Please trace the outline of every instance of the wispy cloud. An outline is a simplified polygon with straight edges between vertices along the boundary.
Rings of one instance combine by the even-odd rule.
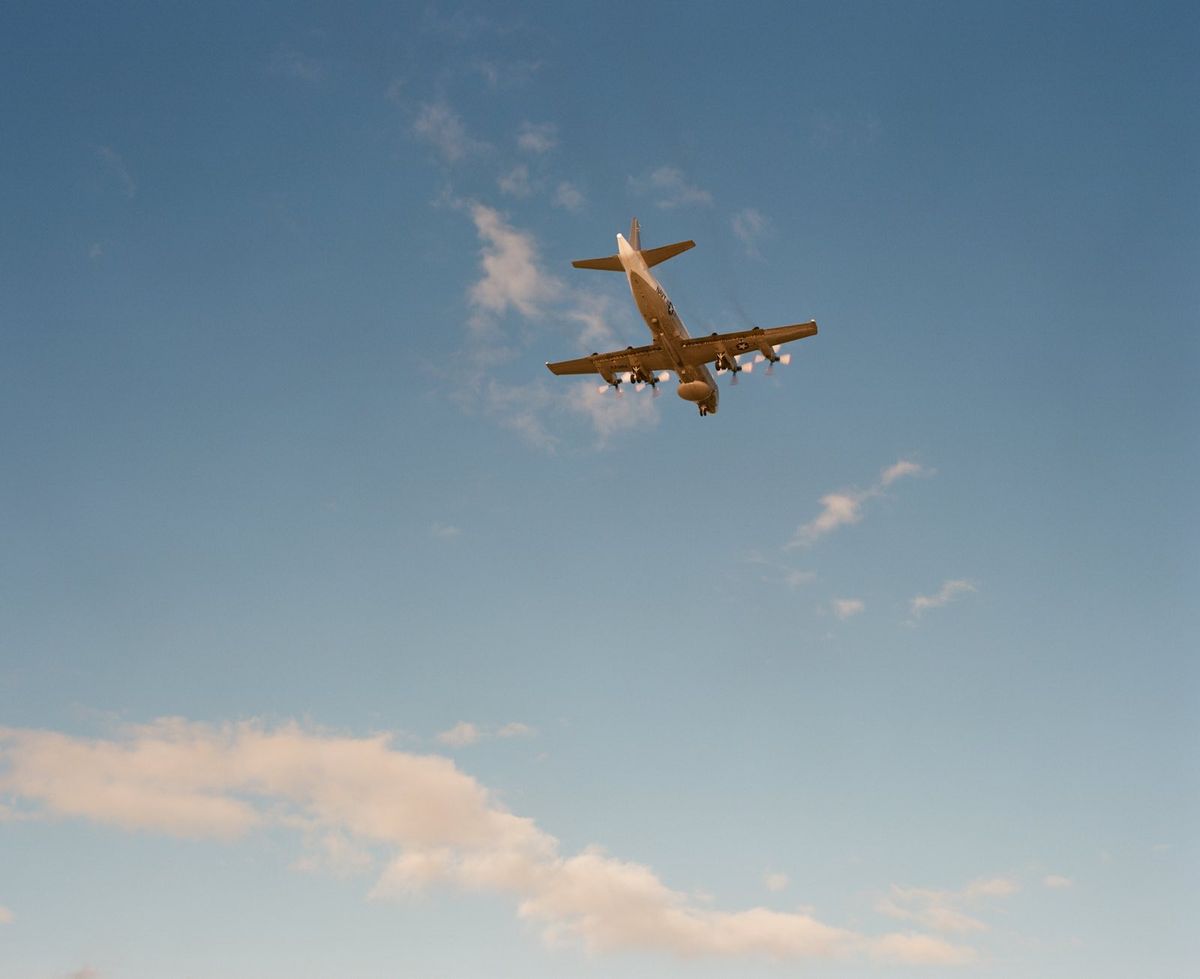
[[[1072,887],[1074,883],[1072,879],[1058,874],[1049,874],[1044,876],[1042,882],[1045,887],[1051,889],[1067,889]]]
[[[567,417],[580,417],[590,422],[601,446],[619,432],[657,422],[658,413],[651,398],[631,392],[622,398],[600,395],[594,382],[583,384],[560,381],[551,387],[543,380],[509,383],[493,375],[496,366],[511,357],[522,341],[503,326],[503,316],[515,313],[523,318],[526,326],[540,326],[553,311],[554,324],[576,324],[580,331],[574,345],[576,349],[601,349],[613,344],[614,337],[606,319],[608,300],[602,295],[566,287],[565,282],[544,270],[533,234],[515,227],[498,211],[477,201],[461,205],[469,211],[482,244],[480,277],[471,286],[467,295],[472,311],[468,322],[472,335],[465,357],[477,373],[466,404],[482,411],[499,424],[514,431],[533,446],[553,450],[559,439],[550,430],[551,423]]]
[[[12,923],[14,919],[13,914],[10,909],[4,906],[0,906],[0,924],[6,925]]]
[[[125,197],[132,200],[137,194],[137,185],[120,154],[110,146],[98,146],[96,149],[97,155],[110,175],[118,182]]]
[[[1019,891],[1019,884],[1011,878],[995,877],[973,881],[959,890],[941,890],[893,885],[888,894],[877,901],[876,910],[892,918],[910,921],[937,932],[959,934],[988,931],[988,925],[973,914],[968,914],[963,908],[983,904],[987,900],[1007,897]]]
[[[461,536],[462,532],[460,528],[454,525],[446,524],[439,522],[434,522],[430,528],[430,532],[431,536],[442,539],[453,539]]]
[[[486,148],[486,144],[470,137],[460,116],[444,100],[421,104],[413,125],[414,133],[438,152],[446,163],[455,163]]]
[[[542,62],[534,60],[522,59],[508,61],[492,59],[476,61],[475,67],[490,89],[513,88],[528,84],[542,67]]]
[[[599,386],[592,381],[571,383],[566,389],[567,394],[566,407],[574,413],[587,419],[596,433],[599,445],[605,445],[614,436],[621,432],[657,424],[658,412],[651,397],[634,392],[623,392],[619,395],[611,390],[599,390]]]
[[[467,746],[479,742],[481,735],[479,728],[474,723],[460,721],[451,728],[436,735],[436,739],[443,744],[455,747]]]
[[[126,829],[197,838],[235,839],[264,828],[299,830],[304,839],[338,839],[337,844],[365,852],[379,872],[371,896],[414,895],[435,884],[509,896],[516,901],[520,917],[540,925],[549,941],[578,943],[595,952],[642,950],[686,957],[767,957],[790,960],[822,958],[899,963],[964,962],[974,958],[972,949],[929,934],[868,935],[822,922],[805,911],[781,912],[762,907],[715,912],[667,885],[646,865],[614,858],[595,846],[564,856],[560,842],[532,821],[505,810],[486,787],[443,757],[397,751],[386,734],[356,737],[309,729],[294,723],[273,727],[251,722],[213,726],[170,717],[94,739],[32,729],[0,728],[0,788],[33,818],[77,818]]]
[[[834,599],[832,603],[833,611],[837,618],[844,621],[854,616],[862,613],[865,609],[865,604],[863,600],[855,598],[849,599]]]
[[[902,459],[882,471],[877,482],[865,490],[848,489],[827,494],[820,499],[821,511],[813,520],[799,527],[786,547],[792,548],[809,546],[840,527],[857,523],[862,519],[864,505],[870,500],[882,496],[885,489],[901,478],[930,474],[929,470],[912,461]]]
[[[789,878],[786,874],[779,872],[767,872],[763,878],[763,883],[767,890],[773,893],[777,893],[786,889],[790,882]]]
[[[460,721],[448,730],[439,733],[435,736],[437,741],[450,747],[466,747],[485,740],[533,737],[537,731],[531,726],[522,722],[510,722],[495,728],[482,727],[472,722]]]
[[[325,77],[325,69],[322,63],[316,59],[301,52],[289,44],[283,42],[273,51],[268,61],[268,70],[273,74],[283,77],[291,78],[307,82],[319,82]]]
[[[501,314],[513,308],[527,317],[540,317],[544,304],[561,296],[564,288],[560,280],[544,271],[538,260],[537,247],[531,234],[517,230],[505,221],[499,211],[476,202],[469,210],[483,245],[481,262],[483,275],[470,289],[470,302],[479,310],[491,314]]]
[[[555,206],[562,208],[573,213],[581,212],[585,204],[585,198],[582,192],[573,184],[567,181],[561,181],[557,187],[552,201]]]
[[[960,596],[978,591],[976,586],[968,580],[946,580],[934,595],[916,595],[910,602],[910,609],[913,619],[919,618],[927,610],[944,606]]]
[[[526,122],[521,125],[517,138],[517,145],[523,151],[536,154],[544,154],[558,146],[557,127],[551,123],[537,123]]]
[[[707,191],[688,181],[681,169],[670,166],[662,166],[652,171],[646,176],[638,178],[630,177],[630,183],[636,191],[649,194],[655,197],[656,206],[663,209],[669,209],[689,205],[711,205],[713,196]]]
[[[510,196],[521,198],[529,197],[532,193],[529,168],[527,164],[519,164],[497,178],[497,183],[501,191]]]
[[[731,221],[732,229],[735,235],[742,244],[747,254],[755,258],[760,257],[758,246],[759,242],[769,229],[770,223],[768,218],[756,209],[747,207],[737,212],[733,216]]]

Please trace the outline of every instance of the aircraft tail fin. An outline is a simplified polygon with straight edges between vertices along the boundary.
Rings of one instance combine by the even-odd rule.
[[[636,216],[631,221],[628,245],[640,253],[649,268],[666,261],[695,246],[695,242],[691,240],[682,241],[650,249],[642,250],[640,246],[640,225]],[[625,270],[619,255],[612,255],[604,257],[572,261],[574,268],[603,270],[621,272]]]
[[[602,270],[622,272],[624,268],[618,255],[611,255],[605,257],[572,261],[572,266],[576,268]]]
[[[695,242],[691,240],[686,240],[645,250],[641,253],[648,267],[654,266],[670,259],[695,246]]]

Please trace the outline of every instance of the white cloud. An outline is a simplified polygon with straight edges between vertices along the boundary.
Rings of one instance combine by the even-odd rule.
[[[947,580],[942,585],[938,592],[932,595],[916,595],[910,602],[910,608],[913,619],[918,618],[927,610],[944,606],[962,595],[977,591],[976,585],[966,580]]]
[[[485,144],[470,137],[460,117],[447,103],[440,101],[421,105],[412,129],[416,135],[435,148],[447,163],[454,163],[485,148]]]
[[[759,257],[758,243],[769,228],[769,220],[755,208],[745,208],[733,215],[731,223],[734,234],[742,243],[747,253],[754,257]]]
[[[533,737],[537,731],[531,726],[522,722],[509,722],[494,729],[484,728],[470,722],[460,721],[451,728],[436,735],[437,741],[452,747],[465,747],[485,740]]]
[[[522,737],[530,737],[537,733],[535,729],[531,726],[522,722],[510,722],[503,725],[496,730],[495,736],[502,739]]]
[[[1072,887],[1074,883],[1072,879],[1061,875],[1053,874],[1049,874],[1044,877],[1042,882],[1045,887],[1051,889],[1066,889]]]
[[[1019,890],[1019,884],[1010,877],[979,878],[957,891],[898,886],[893,884],[888,894],[877,902],[876,910],[890,917],[915,923],[936,932],[959,935],[987,931],[989,926],[977,917],[965,911],[963,907],[991,899],[1008,897]]]
[[[712,203],[712,195],[707,191],[688,181],[680,169],[669,166],[662,166],[651,172],[648,176],[641,178],[630,178],[630,182],[636,190],[656,196],[656,206],[665,210],[688,205],[708,205]]]
[[[0,924],[11,924],[14,919],[13,913],[6,907],[0,905]]]
[[[529,82],[542,66],[541,61],[526,60],[500,61],[496,60],[481,60],[474,65],[490,89],[519,87]]]
[[[443,539],[452,539],[460,536],[462,532],[459,527],[452,525],[435,522],[430,526],[430,534],[435,537]]]
[[[88,258],[94,260],[104,256],[104,249],[102,243],[98,242],[94,242],[89,246],[88,253]]]
[[[530,180],[529,167],[525,164],[518,164],[513,169],[497,178],[497,182],[501,191],[508,195],[524,199],[532,194],[532,187]]]
[[[540,268],[536,245],[531,234],[519,231],[506,222],[498,211],[479,203],[470,206],[471,215],[483,245],[482,260],[483,277],[473,285],[470,291],[470,302],[478,309],[493,314],[501,314],[513,307],[527,318],[541,315],[543,304],[560,296],[564,290],[561,282]]]
[[[863,507],[867,501],[882,496],[885,488],[902,478],[919,475],[928,475],[930,471],[911,461],[902,459],[882,471],[879,480],[866,490],[843,490],[827,494],[820,499],[821,511],[816,518],[800,527],[786,546],[790,548],[811,546],[815,541],[840,527],[858,523],[862,518]]]
[[[518,147],[524,151],[536,154],[544,154],[556,147],[558,143],[556,126],[550,123],[537,124],[526,122],[521,125],[517,140]]]
[[[790,882],[789,878],[786,874],[778,872],[768,872],[764,875],[763,882],[767,890],[773,893],[777,893],[787,888]]]
[[[836,617],[844,621],[863,612],[865,608],[865,603],[860,599],[835,599],[832,604],[834,613]]]
[[[967,898],[986,897],[1004,897],[1015,893],[1021,889],[1018,882],[1012,878],[1006,877],[992,877],[990,878],[980,878],[969,883],[963,892]]]
[[[325,72],[324,66],[317,60],[304,54],[285,42],[278,46],[269,58],[268,69],[272,74],[308,82],[317,82],[323,79]]]
[[[874,942],[872,951],[875,958],[885,963],[924,965],[968,965],[974,963],[979,955],[970,947],[950,944],[932,936],[916,933],[885,935]]]
[[[657,424],[659,416],[654,402],[647,392],[617,392],[610,390],[601,391],[596,383],[588,381],[568,385],[565,405],[568,410],[586,418],[591,422],[601,445],[620,432]]]
[[[463,721],[456,724],[451,728],[436,735],[436,739],[442,743],[454,747],[462,747],[476,743],[480,740],[481,734],[478,728],[475,724]]]
[[[568,319],[579,324],[582,328],[577,341],[579,347],[584,350],[600,350],[617,345],[616,335],[608,324],[609,299],[606,295],[576,291],[572,294],[572,304],[564,313]]]
[[[382,869],[370,893],[376,898],[418,893],[433,883],[511,896],[521,917],[539,924],[549,942],[573,941],[595,951],[648,950],[682,956],[867,959],[890,963],[969,961],[974,951],[927,934],[869,936],[821,922],[805,911],[782,912],[759,907],[738,911],[713,911],[665,884],[648,866],[611,857],[596,847],[565,857],[556,838],[501,806],[489,790],[445,758],[398,751],[386,734],[356,737],[308,729],[292,723],[271,728],[257,722],[209,725],[168,718],[122,729],[110,738],[82,738],[41,730],[0,728],[0,789],[31,818],[78,818],[118,827],[188,837],[234,838],[259,830],[300,830],[358,867],[362,853]]]
[[[585,204],[585,198],[582,192],[570,182],[563,181],[558,184],[553,200],[555,205],[576,214],[582,210]]]
[[[928,470],[916,463],[909,460],[900,459],[881,473],[880,484],[885,487],[902,478],[929,474]]]
[[[808,570],[787,569],[784,573],[783,580],[786,585],[792,589],[798,589],[807,586],[816,580],[817,576],[816,572]]]
[[[108,171],[119,183],[126,198],[133,199],[137,192],[137,184],[125,164],[120,154],[110,146],[100,146],[95,149],[98,156]]]

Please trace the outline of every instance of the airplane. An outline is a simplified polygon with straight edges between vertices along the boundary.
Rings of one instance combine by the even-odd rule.
[[[668,380],[672,371],[679,377],[677,393],[683,399],[697,404],[701,417],[717,412],[719,393],[717,385],[707,365],[712,363],[719,373],[731,372],[735,384],[740,371],[752,371],[754,362],[768,362],[768,372],[777,363],[788,363],[791,355],[777,353],[781,344],[818,334],[816,321],[764,329],[760,328],[691,338],[669,297],[649,269],[694,247],[695,241],[688,240],[643,250],[640,241],[640,227],[636,216],[632,219],[629,240],[617,233],[617,254],[571,262],[575,268],[625,272],[635,302],[654,339],[651,345],[591,355],[576,359],[545,364],[556,375],[599,374],[610,388],[619,395],[622,382],[651,386],[656,397],[658,383]],[[742,364],[739,358],[757,350],[755,360]]]

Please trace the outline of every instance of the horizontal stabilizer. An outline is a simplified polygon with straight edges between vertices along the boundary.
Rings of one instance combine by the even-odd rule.
[[[691,239],[649,249],[644,249],[641,253],[648,267],[652,267],[672,258],[685,251],[695,247],[695,242]]]
[[[572,265],[576,268],[614,271],[621,272],[625,270],[621,262],[619,256],[614,254],[606,257],[572,261]]]

